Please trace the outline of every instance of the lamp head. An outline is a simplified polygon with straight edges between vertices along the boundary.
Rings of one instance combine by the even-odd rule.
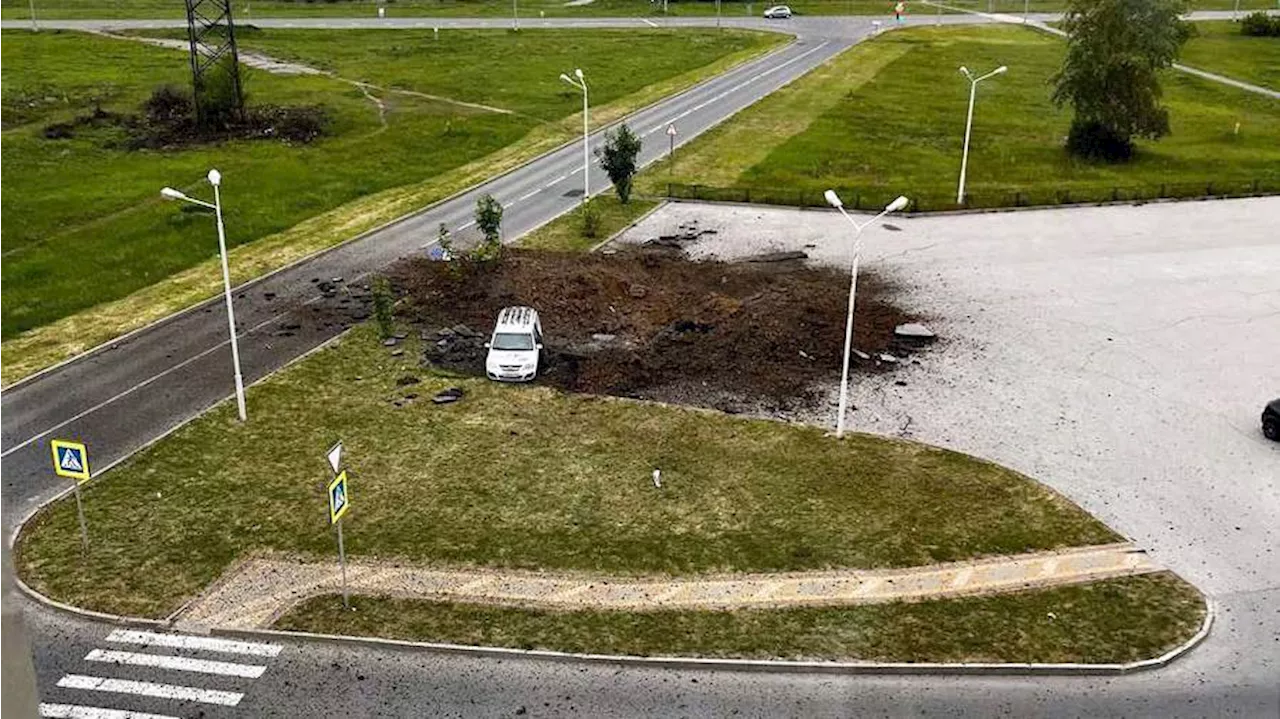
[[[899,196],[886,207],[886,212],[895,212],[903,209],[907,207],[909,203],[909,199],[904,196]]]
[[[1006,72],[1008,68],[1006,67],[1008,66],[1001,66],[995,70],[993,74],[1002,74]]]
[[[569,76],[565,73],[561,73],[559,77],[562,80],[567,83],[573,84],[573,82]]]
[[[161,196],[165,199],[170,200],[179,200],[186,199],[186,196],[182,193],[170,187],[163,187],[160,192]]]
[[[827,203],[836,208],[843,208],[843,203],[836,193],[831,189],[827,189],[824,194],[824,197]]]
[[[580,68],[576,68],[574,72],[576,77],[580,80],[583,80],[584,78],[582,70]]]
[[[220,186],[221,176],[220,172],[215,169],[211,169],[208,174],[207,177],[210,184],[216,187]]]
[[[971,72],[964,66],[959,67],[959,72],[968,78],[972,79]]]

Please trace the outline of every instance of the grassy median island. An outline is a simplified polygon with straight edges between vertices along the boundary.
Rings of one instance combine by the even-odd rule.
[[[416,641],[636,656],[689,656],[722,658],[902,662],[1046,662],[1123,663],[1159,656],[1189,639],[1200,628],[1207,607],[1196,589],[1169,572],[1078,585],[979,597],[824,608],[632,612],[587,610],[562,612],[393,598],[353,597],[353,611],[344,611],[338,596],[315,597],[282,616],[273,628],[329,634],[349,634]]]
[[[880,205],[903,193],[924,209],[945,208],[955,201],[970,84],[956,70],[963,65],[982,72],[1006,64],[1010,71],[980,84],[974,118],[967,185],[974,206],[999,206],[1109,199],[1115,187],[1126,197],[1141,187],[1147,196],[1183,185],[1187,194],[1251,188],[1255,180],[1262,189],[1280,190],[1280,101],[1170,70],[1163,77],[1164,99],[1170,111],[1172,134],[1156,142],[1139,141],[1135,160],[1120,165],[1074,161],[1063,148],[1071,111],[1053,107],[1049,79],[1058,68],[1066,46],[1063,40],[1020,27],[981,27],[917,27],[885,34],[857,46],[683,147],[672,179],[666,167],[649,169],[637,182],[637,192],[663,194],[668,182],[726,188],[750,188],[752,201],[821,204],[823,190],[836,187],[848,205],[860,198],[864,206]],[[723,199],[744,199],[740,193],[723,195]]]
[[[210,217],[160,200],[157,189],[167,184],[208,196],[202,179],[211,165],[221,169],[232,273],[242,282],[501,173],[576,136],[582,101],[557,76],[591,57],[593,121],[608,122],[777,46],[785,36],[745,31],[688,30],[644,32],[600,30],[448,31],[435,42],[429,31],[260,31],[244,33],[243,48],[269,50],[388,89],[367,88],[383,109],[353,84],[328,76],[281,76],[245,68],[250,104],[323,105],[331,120],[327,133],[307,144],[247,140],[167,150],[127,150],[112,146],[114,129],[88,127],[63,140],[44,137],[45,127],[102,110],[134,114],[156,86],[189,87],[183,52],[80,33],[5,31],[3,47],[3,175],[7,185],[26,189],[3,194],[3,338],[5,383],[210,296],[221,286]]]
[[[74,500],[54,502],[24,529],[15,552],[22,577],[39,592],[79,607],[142,616],[165,616],[212,582],[239,556],[264,551],[330,558],[334,550],[323,485],[330,475],[323,452],[341,438],[351,478],[352,509],[345,521],[346,549],[351,556],[432,564],[587,571],[631,575],[896,567],[1118,541],[1117,535],[1061,496],[1016,472],[957,453],[906,442],[853,434],[840,443],[815,428],[642,403],[430,374],[419,367],[420,343],[412,333],[396,357],[365,326],[251,389],[248,398],[249,423],[237,423],[233,406],[221,405],[87,486],[83,496],[92,548],[82,559]],[[430,396],[452,384],[468,392],[456,405],[433,405]],[[663,469],[664,488],[655,491],[650,476],[654,466]]]
[[[608,194],[591,198],[592,211],[596,213],[597,223],[594,232],[586,232],[583,208],[564,214],[521,238],[520,245],[527,248],[553,250],[585,251],[603,242],[624,229],[657,206],[658,202],[632,197],[626,205],[622,204],[614,194]]]

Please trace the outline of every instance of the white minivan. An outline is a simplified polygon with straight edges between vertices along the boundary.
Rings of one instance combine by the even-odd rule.
[[[486,374],[491,380],[520,382],[532,380],[537,376],[540,352],[544,346],[538,313],[531,307],[515,306],[505,308],[500,311],[491,339],[485,345],[488,349],[486,361]]]

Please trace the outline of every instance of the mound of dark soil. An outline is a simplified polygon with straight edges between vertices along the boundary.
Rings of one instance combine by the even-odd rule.
[[[807,399],[811,385],[839,377],[846,318],[848,278],[843,272],[805,267],[801,263],[733,264],[716,261],[691,261],[671,253],[629,250],[610,255],[522,251],[514,248],[493,266],[477,267],[421,259],[404,262],[393,272],[397,285],[407,292],[428,340],[428,359],[437,364],[478,374],[483,373],[483,341],[501,307],[527,304],[539,310],[547,345],[543,381],[571,391],[662,398],[667,387],[702,388],[695,403],[716,405],[725,395],[783,406]],[[894,326],[915,319],[892,304],[892,286],[873,274],[860,274],[854,347],[869,353],[895,349]],[[875,365],[855,363],[864,372]]]
[[[263,105],[246,108],[241,116],[227,117],[223,122],[203,126],[197,125],[194,106],[189,96],[167,86],[157,89],[144,105],[142,114],[125,114],[107,111],[97,106],[91,113],[77,116],[72,121],[50,124],[43,129],[43,136],[48,139],[69,139],[86,130],[107,128],[116,131],[102,141],[106,147],[121,149],[177,149],[237,139],[275,139],[291,144],[309,143],[322,135],[330,123],[329,113],[321,106],[287,106]]]

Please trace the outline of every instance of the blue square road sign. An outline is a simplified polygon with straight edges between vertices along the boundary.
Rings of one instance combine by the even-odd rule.
[[[65,440],[51,440],[51,447],[55,471],[57,475],[74,479],[81,483],[90,480],[90,469],[87,454],[87,448],[84,444]]]

